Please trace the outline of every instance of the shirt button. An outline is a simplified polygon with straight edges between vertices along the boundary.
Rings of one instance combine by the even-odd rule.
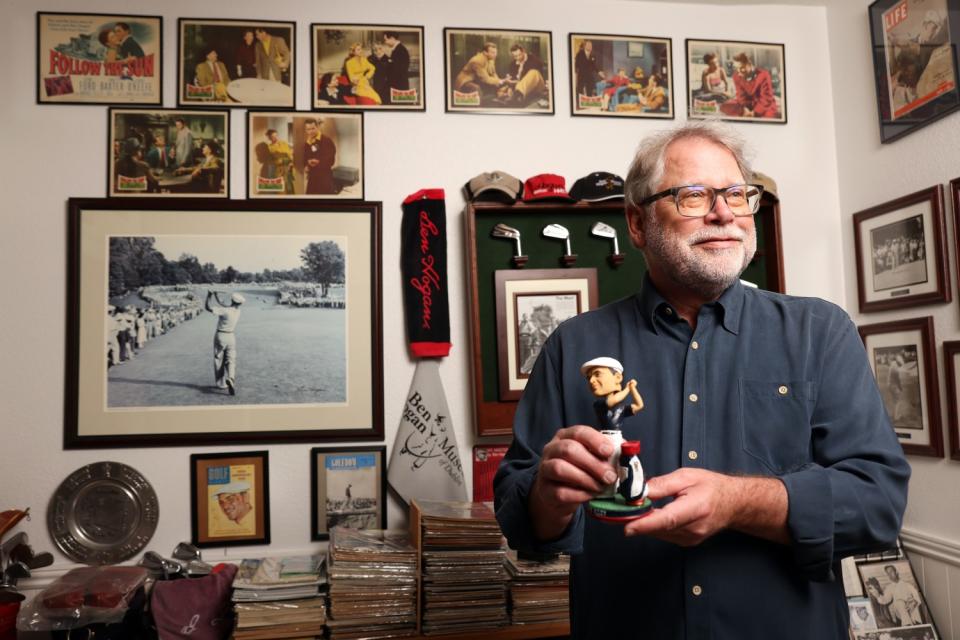
[[[700,596],[702,593],[702,589],[700,585],[694,585],[692,588],[692,594],[696,596]]]
[[[693,393],[691,393],[688,397],[691,402],[695,402],[694,403],[698,401],[698,397],[697,394]]]
[[[780,385],[782,386],[779,386],[778,391],[780,395],[786,395],[788,392],[788,387],[784,385]]]
[[[699,345],[697,341],[693,341],[691,344],[691,348],[695,350],[699,349]]]
[[[698,458],[698,454],[696,451],[692,450],[690,451],[689,451],[687,455],[690,460],[695,460]]]
[[[665,313],[668,315],[672,315],[673,313],[673,312],[672,308],[668,307],[665,308]]]

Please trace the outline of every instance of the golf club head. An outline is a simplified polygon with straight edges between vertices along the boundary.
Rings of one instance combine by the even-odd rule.
[[[9,563],[4,573],[4,579],[8,584],[17,585],[18,580],[31,577],[31,571],[22,561],[16,561]]]
[[[180,542],[175,548],[172,554],[172,557],[177,560],[186,561],[201,560],[201,552],[199,548],[187,542]]]
[[[29,565],[29,562],[33,559],[35,554],[30,546],[24,543],[25,544],[20,544],[10,550],[8,557],[10,561],[20,561]]]
[[[209,575],[212,571],[212,566],[199,560],[191,560],[186,564],[185,573],[188,577],[195,577]]]
[[[598,237],[610,239],[617,239],[617,230],[603,222],[596,222],[591,228],[591,234]]]
[[[520,239],[520,231],[503,223],[499,223],[492,229],[491,233],[494,237],[512,239]]]
[[[35,555],[30,561],[25,564],[32,570],[43,568],[52,565],[54,561],[53,555],[49,552],[43,552]]]
[[[564,226],[557,224],[549,224],[542,229],[542,234],[546,237],[562,240],[568,240],[570,235],[569,230]]]

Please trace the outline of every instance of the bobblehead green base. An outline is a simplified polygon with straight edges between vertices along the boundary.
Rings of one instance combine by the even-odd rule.
[[[607,522],[627,522],[641,518],[649,514],[654,506],[652,502],[648,497],[638,504],[628,504],[621,495],[616,495],[612,498],[594,499],[587,502],[586,511],[593,518]]]

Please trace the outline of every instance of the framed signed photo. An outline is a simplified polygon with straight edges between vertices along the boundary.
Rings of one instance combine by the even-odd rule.
[[[311,540],[327,540],[333,526],[343,526],[355,529],[386,529],[386,477],[385,446],[357,447],[311,448]]]
[[[180,18],[178,22],[177,94],[179,106],[223,106],[295,109],[296,65],[295,23],[264,20],[213,20]]]
[[[960,91],[958,87],[958,67],[960,63],[957,47],[960,30],[960,0],[877,0],[868,7],[881,142],[891,142],[956,110],[960,105]]]
[[[575,115],[653,118],[674,118],[672,64],[671,55],[672,41],[668,38],[658,38],[570,33],[569,38],[569,54],[571,98],[571,113]]]
[[[108,175],[108,195],[112,197],[142,197],[146,196],[181,197],[212,197],[227,198],[229,193],[229,113],[225,111],[208,111],[127,109],[113,108],[109,110]]]
[[[158,16],[38,12],[37,21],[37,103],[82,104],[131,104],[160,106],[162,102],[163,38],[162,18]]]
[[[937,185],[854,214],[853,218],[860,313],[910,307],[925,304],[951,301],[951,294],[946,245],[942,187]]]
[[[199,547],[212,547],[250,545],[265,545],[270,543],[268,451],[252,451],[239,453],[194,454],[190,456],[191,472],[191,515],[192,543]]]
[[[950,458],[954,460],[960,460],[960,416],[960,377],[960,341],[944,341],[943,346],[949,426]]]
[[[266,198],[289,197],[326,199],[362,199],[364,194],[363,117],[360,113],[272,112],[249,112],[247,132],[248,175],[247,192],[248,198]]]
[[[311,24],[312,64],[312,105],[314,109],[410,110],[425,111],[423,36],[423,27],[416,26],[329,24]]]
[[[554,100],[551,32],[544,31],[497,30],[444,28],[446,112],[526,114],[554,114]]]
[[[873,636],[901,640],[933,640],[939,636],[933,631],[931,616],[918,582],[906,557],[899,559],[857,563],[856,567],[868,601],[874,624],[872,628],[883,632],[883,637],[878,633]],[[865,640],[871,636],[858,634],[856,638]],[[863,622],[862,626],[866,629],[870,623]],[[851,623],[858,621],[859,618],[851,618]]]
[[[519,400],[543,344],[562,321],[598,306],[597,268],[564,269],[500,270],[494,271],[496,306],[500,401]]]
[[[940,407],[933,319],[928,317],[859,326],[859,332],[865,346],[872,371],[877,380],[885,407],[904,451],[909,454],[937,457],[943,457],[943,446],[940,419]]]
[[[718,118],[735,121],[777,123],[787,123],[787,105],[784,44],[686,39],[686,48],[688,118]]]
[[[321,204],[296,199],[275,207],[245,200],[152,199],[69,200],[67,381],[65,448],[74,448],[383,439],[383,404],[380,263],[380,203]]]

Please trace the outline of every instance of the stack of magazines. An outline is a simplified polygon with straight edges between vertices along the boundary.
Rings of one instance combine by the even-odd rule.
[[[501,532],[488,503],[418,501],[421,513],[423,556],[423,605],[422,630],[424,634],[463,633],[509,625],[507,611],[507,576],[504,566],[505,551]]]
[[[234,640],[265,640],[312,637],[322,635],[327,616],[325,603],[321,589],[326,585],[325,557],[320,555],[243,559],[233,583],[233,597],[236,622],[233,636]]]
[[[515,550],[507,550],[507,567],[510,577],[511,620],[513,624],[548,623],[566,623],[569,619],[569,555],[560,555],[544,560],[519,559]]]
[[[333,527],[330,534],[329,555],[329,583],[330,617],[327,623],[331,640],[392,638],[416,635],[416,602],[417,554],[406,533],[377,530],[358,530],[342,527]]]

